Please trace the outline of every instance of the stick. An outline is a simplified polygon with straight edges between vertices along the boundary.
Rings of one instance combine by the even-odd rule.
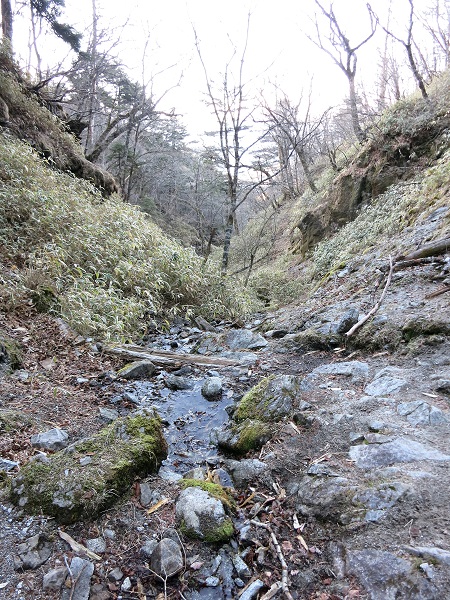
[[[281,564],[282,568],[282,574],[281,587],[284,593],[285,597],[289,600],[294,600],[289,590],[288,581],[288,567],[283,554],[280,546],[277,539],[270,526],[264,523],[255,520],[251,520],[250,523],[258,527],[261,527],[265,529],[269,532],[279,560]]]
[[[426,299],[430,299],[438,296],[449,291],[450,291],[450,286],[446,286],[432,293],[425,296]]]
[[[359,321],[347,332],[344,334],[348,337],[352,336],[355,332],[361,328],[367,320],[377,312],[381,305],[386,295],[387,290],[391,282],[392,276],[394,269],[394,265],[393,261],[392,256],[389,257],[390,263],[390,268],[386,284],[379,300],[364,318]]]

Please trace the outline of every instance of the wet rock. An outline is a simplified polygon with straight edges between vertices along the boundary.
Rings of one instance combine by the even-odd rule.
[[[58,428],[54,428],[45,432],[33,435],[30,439],[32,446],[36,448],[40,448],[45,450],[56,451],[66,447],[68,444],[68,440],[69,436],[67,432]]]
[[[438,599],[432,586],[425,580],[415,573],[409,561],[400,558],[389,552],[369,549],[360,551],[348,551],[346,565],[348,574],[356,576],[367,592],[371,600],[385,600],[389,599],[406,600],[429,600]]]
[[[182,475],[176,472],[170,468],[166,466],[162,466],[159,470],[158,472],[158,476],[165,481],[171,482],[174,483],[179,481],[182,479]]]
[[[383,444],[371,445],[360,445],[351,447],[349,453],[351,459],[355,461],[357,466],[364,469],[369,469],[378,467],[391,465],[396,463],[411,462],[425,460],[446,461],[450,461],[450,455],[447,455],[434,448],[406,438],[396,438],[398,439]]]
[[[43,589],[48,590],[57,591],[61,589],[68,575],[68,571],[66,567],[59,567],[54,569],[53,569],[44,575],[43,580]]]
[[[420,425],[436,425],[443,424],[448,422],[446,415],[438,408],[430,405],[423,401],[420,400],[416,401],[402,403],[398,405],[397,410],[398,414],[405,416],[408,422],[415,426]]]
[[[232,460],[225,460],[224,464],[230,472],[235,484],[239,488],[243,488],[256,481],[262,476],[268,472],[268,468],[265,463],[257,459],[245,459],[240,461]]]
[[[130,363],[120,370],[119,370],[117,375],[122,378],[128,380],[146,379],[154,376],[158,371],[157,367],[149,360],[142,360]]]
[[[192,389],[194,383],[186,377],[178,375],[170,374],[166,377],[165,382],[168,388],[172,390],[183,390]]]
[[[136,476],[146,475],[154,470],[167,455],[167,446],[162,433],[161,420],[153,413],[143,412],[118,419],[93,436],[79,441],[66,450],[52,455],[46,463],[37,462],[29,463],[22,468],[18,476],[11,481],[10,500],[30,512],[40,512],[57,518],[62,522],[73,522],[84,516],[92,518],[100,511],[111,505],[118,496],[129,488]],[[89,464],[80,465],[78,456],[89,454],[93,458]]]
[[[14,556],[14,570],[20,570],[35,569],[45,563],[51,555],[52,551],[52,544],[43,534],[36,534],[17,546],[17,555]]]
[[[205,398],[213,400],[217,399],[222,393],[223,388],[222,379],[219,377],[210,377],[205,380],[202,386],[201,391],[202,394]]]
[[[180,545],[171,539],[167,538],[163,538],[156,546],[151,555],[150,567],[153,571],[162,577],[170,577],[181,571],[184,567],[184,562],[181,550]]]
[[[216,498],[211,497],[206,491],[196,487],[189,487],[181,492],[176,503],[176,515],[182,532],[190,537],[199,538],[211,542],[228,541],[234,532],[231,520],[226,514],[222,502]]]
[[[90,584],[94,569],[94,565],[89,561],[75,556],[71,561],[70,565],[71,577],[71,588],[65,588],[61,596],[61,600],[88,600],[90,593]]]
[[[97,554],[102,554],[106,552],[106,541],[102,538],[99,537],[97,538],[86,539],[86,547],[91,551]]]
[[[268,344],[267,340],[261,335],[259,333],[255,333],[246,329],[241,329],[237,330],[233,330],[228,333],[225,339],[226,343],[231,350],[238,350],[242,349],[257,350],[266,347]]]

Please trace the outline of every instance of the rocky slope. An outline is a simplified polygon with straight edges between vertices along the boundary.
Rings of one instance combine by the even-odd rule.
[[[21,369],[3,376],[1,397],[2,455],[5,485],[2,500],[0,598],[188,598],[299,598],[441,599],[450,595],[450,553],[448,491],[450,484],[450,312],[448,286],[450,255],[444,250],[437,256],[395,270],[378,313],[350,339],[344,333],[376,303],[386,282],[374,268],[378,262],[370,254],[329,277],[303,306],[291,306],[256,319],[244,330],[230,329],[230,323],[215,324],[215,331],[206,332],[181,320],[165,333],[155,332],[143,343],[149,353],[157,349],[227,358],[234,366],[152,367],[135,381],[128,371],[120,371],[123,360],[107,357],[99,344],[79,337],[48,317],[32,315],[3,319],[2,326],[22,348]],[[156,408],[162,417],[170,456],[155,475],[138,472],[122,496],[115,496],[113,506],[93,518],[86,515],[63,527],[59,512],[55,521],[44,500],[30,515],[20,480],[37,460],[51,465],[65,453],[79,465],[97,463],[97,449],[88,443],[95,432],[142,409]],[[68,432],[67,443],[85,439],[82,451],[45,449],[32,435],[54,427]],[[410,231],[409,246],[423,227],[444,227],[448,207]],[[42,478],[37,484],[44,498],[51,481]],[[86,488],[80,498],[89,505],[93,492]],[[217,426],[212,437],[225,452],[209,444],[208,435]],[[60,482],[74,469],[68,464]],[[5,358],[13,352],[4,345]]]

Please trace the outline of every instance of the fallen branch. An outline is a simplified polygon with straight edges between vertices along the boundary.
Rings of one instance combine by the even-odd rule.
[[[394,260],[394,270],[397,271],[401,269],[417,266],[425,264],[432,264],[437,263],[442,264],[445,262],[443,258],[431,257],[418,258],[405,260],[399,257]],[[384,272],[388,271],[390,267],[389,265],[384,265],[380,267],[380,271]]]
[[[367,320],[377,312],[385,298],[387,290],[391,282],[394,269],[394,263],[392,258],[390,255],[390,268],[385,287],[384,288],[379,300],[364,318],[359,321],[347,332],[344,334],[348,337],[351,336],[362,327]]]
[[[220,357],[205,356],[190,354],[182,354],[168,351],[144,348],[143,347],[126,344],[119,346],[105,348],[104,351],[107,354],[122,357],[126,359],[145,360],[149,360],[157,365],[166,366],[178,366],[181,364],[192,364],[200,366],[234,366],[240,363],[239,359],[233,360]]]
[[[446,286],[442,288],[441,288],[438,290],[425,296],[426,299],[430,299],[438,296],[449,291],[450,291],[450,286]]]
[[[397,256],[395,262],[412,260],[434,256],[443,254],[450,250],[450,237],[449,237],[434,241],[405,256]]]
[[[285,597],[289,600],[294,600],[289,590],[288,579],[288,567],[280,546],[278,541],[270,526],[265,523],[260,522],[255,520],[251,520],[250,523],[258,527],[264,528],[269,532],[271,539],[276,551],[277,556],[281,564],[282,568],[282,574],[281,587],[284,593]]]

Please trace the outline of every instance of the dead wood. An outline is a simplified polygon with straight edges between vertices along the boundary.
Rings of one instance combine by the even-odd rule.
[[[442,288],[441,288],[438,290],[425,296],[426,299],[430,299],[438,296],[445,293],[450,291],[450,286],[446,286]]]
[[[177,367],[184,364],[188,364],[211,367],[218,366],[235,366],[240,363],[240,359],[230,359],[219,357],[207,356],[203,356],[192,354],[183,354],[161,350],[156,350],[128,344],[118,346],[105,348],[104,352],[109,355],[117,356],[132,360],[149,360],[157,365]]]
[[[359,321],[347,332],[344,334],[348,337],[351,336],[363,326],[365,322],[377,312],[385,298],[387,290],[391,282],[394,269],[394,263],[392,257],[390,257],[390,268],[386,283],[382,293],[379,300],[364,318]]]
[[[400,256],[396,257],[395,262],[397,263],[400,261],[407,261],[441,255],[447,253],[445,252],[450,251],[450,237],[442,238],[443,239],[436,240],[424,246],[409,254],[404,256]]]

